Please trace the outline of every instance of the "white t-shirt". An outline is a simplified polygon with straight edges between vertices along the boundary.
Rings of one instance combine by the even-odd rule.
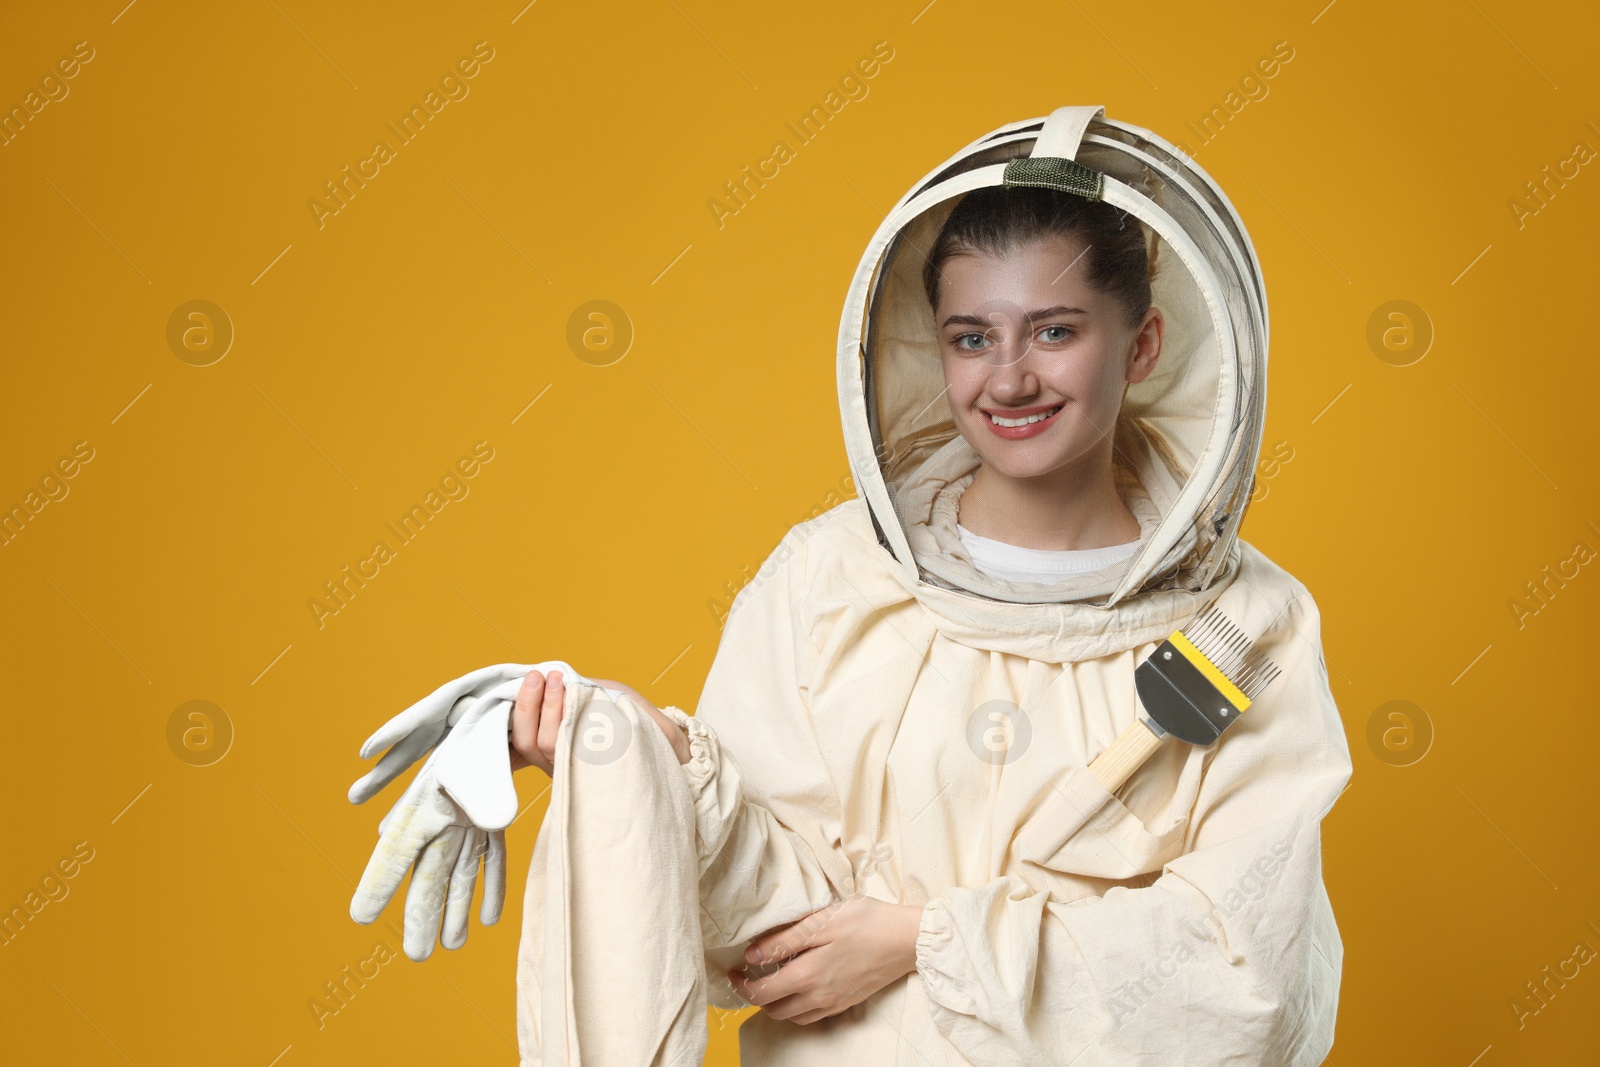
[[[1121,561],[1132,555],[1141,542],[1137,540],[1124,544],[1084,550],[1043,550],[1024,547],[977,535],[958,523],[957,529],[962,542],[977,569],[984,574],[1001,580],[1052,583],[1080,574],[1094,572]]]

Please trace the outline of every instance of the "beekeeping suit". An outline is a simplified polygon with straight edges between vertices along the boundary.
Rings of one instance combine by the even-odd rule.
[[[860,496],[790,530],[735,601],[695,716],[669,709],[690,740],[690,762],[679,766],[661,732],[574,686],[558,747],[554,792],[530,871],[519,970],[519,1029],[525,1063],[616,1062],[697,1062],[705,1042],[699,996],[725,1009],[743,1006],[722,976],[754,937],[856,893],[921,907],[914,971],[845,1013],[803,1027],[756,1012],[739,1029],[746,1065],[1319,1065],[1332,1043],[1343,949],[1320,870],[1320,825],[1352,769],[1322,655],[1318,608],[1303,585],[1239,537],[1264,423],[1268,317],[1258,261],[1236,211],[1209,178],[1163,139],[1085,106],[1006,126],[968,146],[910,190],[872,236],[845,300],[837,362],[841,421]],[[979,464],[945,404],[935,322],[920,280],[924,254],[962,193],[1003,183],[1068,188],[1132,213],[1154,232],[1153,302],[1166,316],[1164,344],[1154,374],[1129,388],[1114,439],[1116,486],[1141,526],[1139,549],[1106,569],[1047,584],[989,578],[975,568],[957,536],[957,503]],[[1113,796],[1085,768],[1139,713],[1133,672],[1154,647],[1214,602],[1282,670],[1243,718],[1209,748],[1168,742]],[[607,721],[633,738],[621,759],[583,759],[584,724]]]

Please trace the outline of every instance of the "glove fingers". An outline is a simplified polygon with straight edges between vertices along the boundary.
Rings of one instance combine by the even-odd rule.
[[[380,791],[401,774],[443,737],[447,729],[445,722],[441,720],[423,724],[395,743],[384,755],[374,767],[351,786],[348,795],[351,803],[361,804]]]
[[[360,752],[362,759],[369,759],[377,753],[389,747],[425,723],[445,719],[456,699],[488,680],[525,675],[529,668],[515,664],[500,664],[477,670],[444,685],[389,720],[365,741]]]
[[[406,875],[428,842],[453,821],[453,811],[447,800],[438,794],[436,785],[431,789],[432,797],[417,785],[431,785],[431,775],[419,774],[419,778],[384,819],[378,842],[366,866],[351,903],[351,917],[359,923],[369,924],[377,919],[395,896]]]
[[[448,892],[449,878],[466,834],[466,826],[452,825],[444,828],[423,848],[407,892],[403,933],[404,950],[412,960],[420,962],[429,958],[438,939],[441,921]]]
[[[483,858],[484,888],[479,919],[484,926],[495,924],[501,916],[505,897],[506,883],[507,854],[504,830],[488,831],[486,851]]]
[[[451,708],[446,721],[450,727],[454,727],[473,704],[473,699],[493,693],[498,693],[509,686],[513,697],[521,685],[527,671],[533,668],[519,668],[522,673],[507,677],[499,676],[486,679],[473,688],[470,693],[462,696]]]
[[[475,826],[469,826],[450,876],[440,941],[445,948],[451,950],[460,949],[467,939],[468,921],[480,860],[486,850],[485,831]]]

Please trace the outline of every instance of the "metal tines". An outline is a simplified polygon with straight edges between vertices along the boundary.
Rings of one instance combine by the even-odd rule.
[[[1280,669],[1260,650],[1248,636],[1225,616],[1213,603],[1180,632],[1251,701],[1280,673]]]

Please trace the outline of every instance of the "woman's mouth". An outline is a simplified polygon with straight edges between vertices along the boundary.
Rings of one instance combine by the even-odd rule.
[[[1043,406],[1006,413],[983,410],[984,421],[993,433],[1005,439],[1021,439],[1038,435],[1048,428],[1063,408],[1064,403],[1052,406]]]

